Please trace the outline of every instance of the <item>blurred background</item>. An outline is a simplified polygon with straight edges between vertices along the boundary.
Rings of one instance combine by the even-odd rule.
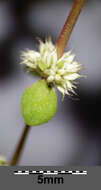
[[[66,50],[72,49],[76,55],[76,59],[82,63],[84,68],[82,73],[86,75],[88,79],[80,79],[77,92],[78,95],[71,98],[66,96],[63,102],[60,92],[58,94],[58,109],[54,118],[47,124],[36,127],[32,127],[27,139],[19,165],[45,165],[49,166],[66,165],[82,165],[86,166],[93,165],[101,165],[101,113],[100,115],[101,107],[101,0],[89,0],[85,5],[70,39],[68,46]],[[20,109],[20,102],[23,91],[30,85],[39,80],[35,76],[31,76],[24,72],[23,66],[19,64],[20,62],[20,52],[26,48],[37,49],[38,44],[37,37],[41,38],[42,40],[51,35],[54,43],[55,43],[72,5],[73,1],[67,0],[0,0],[0,154],[6,156],[8,161],[10,160],[24,128],[24,123]]]

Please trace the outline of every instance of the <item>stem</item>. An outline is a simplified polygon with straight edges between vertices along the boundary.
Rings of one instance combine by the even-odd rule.
[[[17,164],[20,158],[22,151],[23,148],[25,143],[26,138],[31,127],[27,125],[25,125],[24,130],[21,137],[19,142],[17,146],[13,156],[10,163],[10,166],[13,166]]]
[[[85,2],[85,0],[75,0],[71,10],[68,17],[67,18],[67,19],[61,32],[57,41],[56,45],[57,49],[57,54],[59,59],[63,54],[64,50],[68,42],[73,29],[79,16]]]

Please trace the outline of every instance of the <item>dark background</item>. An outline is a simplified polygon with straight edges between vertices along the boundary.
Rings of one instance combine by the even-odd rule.
[[[76,55],[76,59],[82,63],[84,67],[82,73],[86,75],[88,79],[80,79],[77,92],[78,96],[71,98],[67,96],[63,102],[60,93],[58,93],[58,100],[59,104],[57,112],[54,118],[48,123],[44,125],[36,127],[32,127],[26,143],[24,151],[19,164],[22,165],[83,165],[101,165],[101,84],[101,0],[89,0],[85,5],[70,39],[67,49],[72,49]],[[20,110],[20,102],[23,91],[30,85],[39,79],[34,76],[31,76],[24,72],[23,66],[20,65],[20,51],[26,49],[24,48],[36,49],[38,44],[37,37],[39,37],[44,40],[48,36],[52,36],[53,41],[55,43],[68,14],[73,2],[68,0],[36,0],[38,1],[30,0],[2,0],[0,3],[0,154],[6,156],[9,162],[14,150],[23,130],[24,122]]]

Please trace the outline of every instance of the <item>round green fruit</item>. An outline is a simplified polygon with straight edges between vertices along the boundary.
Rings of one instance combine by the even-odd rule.
[[[46,123],[47,122],[53,117],[56,112],[57,106],[57,97],[55,89],[52,85],[52,87],[49,87],[45,80],[40,80],[25,90],[22,96],[21,105],[21,109],[23,117],[27,125],[34,126]]]

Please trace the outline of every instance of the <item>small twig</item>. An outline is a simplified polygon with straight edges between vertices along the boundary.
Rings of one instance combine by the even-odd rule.
[[[73,29],[75,25],[81,11],[85,2],[85,0],[75,0],[71,10],[69,16],[68,16],[64,26],[61,32],[56,44],[57,50],[57,54],[59,59],[63,54],[64,50],[68,42]]]
[[[13,156],[10,163],[10,166],[13,166],[17,164],[20,158],[22,150],[24,146],[26,138],[31,127],[27,125],[25,125],[25,127],[19,142]]]

